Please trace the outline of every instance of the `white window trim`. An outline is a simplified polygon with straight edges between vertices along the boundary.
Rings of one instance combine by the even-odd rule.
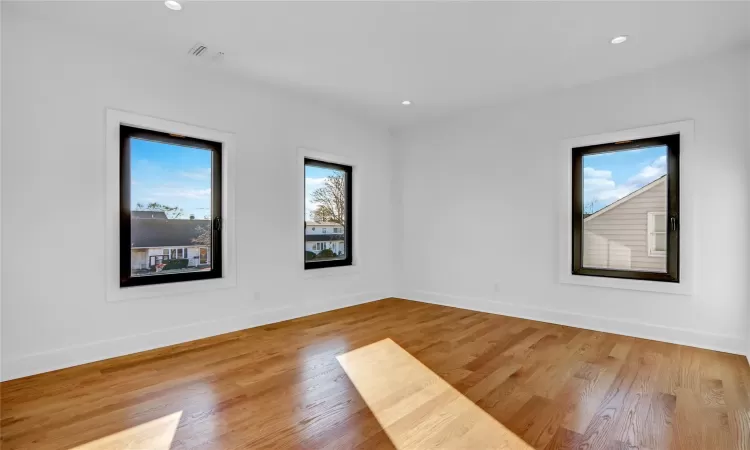
[[[360,273],[362,265],[359,231],[361,229],[359,217],[360,190],[362,170],[362,165],[356,160],[350,157],[336,154],[317,151],[307,148],[301,147],[297,149],[298,169],[298,187],[297,192],[302,192],[297,203],[297,215],[304,224],[305,218],[305,158],[313,159],[326,162],[351,166],[353,182],[352,189],[352,218],[353,222],[352,235],[354,252],[351,266],[332,267],[309,270],[305,270],[304,251],[298,251],[298,266],[303,278],[317,278],[331,276],[356,275]],[[304,233],[297,232],[297,249],[305,249]]]
[[[107,301],[111,302],[167,296],[183,296],[195,293],[236,287],[236,250],[234,214],[235,210],[235,160],[236,138],[234,133],[226,132],[113,109],[106,109],[106,239]],[[222,191],[224,198],[222,204],[222,253],[223,261],[222,278],[120,288],[119,282],[119,200],[120,124],[157,131],[178,134],[222,143]]]
[[[667,253],[666,251],[655,250],[655,232],[655,216],[659,215],[666,216],[666,212],[648,212],[647,241],[648,256],[653,257],[666,257]],[[666,234],[666,230],[664,233]]]
[[[656,292],[683,295],[691,295],[694,287],[694,212],[692,199],[694,199],[692,161],[694,134],[694,120],[682,121],[567,139],[562,142],[559,157],[560,177],[559,202],[559,252],[558,271],[560,283],[598,287]],[[678,283],[599,277],[572,274],[572,149],[577,147],[640,139],[671,134],[680,133],[680,279]]]

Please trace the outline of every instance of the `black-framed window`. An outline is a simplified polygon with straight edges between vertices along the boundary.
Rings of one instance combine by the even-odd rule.
[[[572,274],[580,275],[671,282],[680,282],[680,260],[679,167],[680,141],[679,134],[574,148],[572,148]]]
[[[120,219],[119,226],[120,246],[120,287],[127,287],[218,278],[222,277],[222,179],[222,143],[121,125],[120,130]]]
[[[305,158],[304,163],[304,171],[305,221],[303,225],[304,241],[305,269],[312,269],[352,265],[353,258],[352,193],[352,167],[350,166]],[[334,233],[328,233],[329,228],[333,229]]]

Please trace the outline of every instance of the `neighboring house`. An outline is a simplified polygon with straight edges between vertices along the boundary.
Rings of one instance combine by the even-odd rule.
[[[141,211],[133,211],[131,217],[131,270],[152,270],[158,265],[174,259],[188,259],[188,267],[207,267],[211,264],[210,257],[209,245],[196,244],[193,240],[199,237],[201,227],[211,227],[211,220],[166,219],[165,213]]]
[[[344,228],[341,224],[330,222],[305,222],[305,250],[316,254],[325,249],[329,249],[336,255],[345,255],[345,243]]]
[[[584,244],[583,263],[584,267],[660,271],[666,271],[666,234],[667,176],[665,175],[623,198],[592,214],[584,215]]]
[[[131,219],[160,219],[167,220],[166,212],[162,211],[131,211]]]

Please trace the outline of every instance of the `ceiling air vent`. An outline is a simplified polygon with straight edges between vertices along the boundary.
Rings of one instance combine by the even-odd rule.
[[[208,49],[205,45],[198,43],[197,43],[189,50],[188,54],[192,56],[200,57],[206,55],[208,51]]]

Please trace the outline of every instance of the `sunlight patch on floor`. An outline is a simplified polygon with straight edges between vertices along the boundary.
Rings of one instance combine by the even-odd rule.
[[[114,450],[137,449],[162,450],[169,450],[182,415],[182,410],[174,413],[101,438],[83,445],[77,447],[73,450]]]
[[[508,449],[529,450],[530,446],[390,339],[385,339],[339,356],[337,359],[393,443],[399,450],[433,448],[470,449]]]

